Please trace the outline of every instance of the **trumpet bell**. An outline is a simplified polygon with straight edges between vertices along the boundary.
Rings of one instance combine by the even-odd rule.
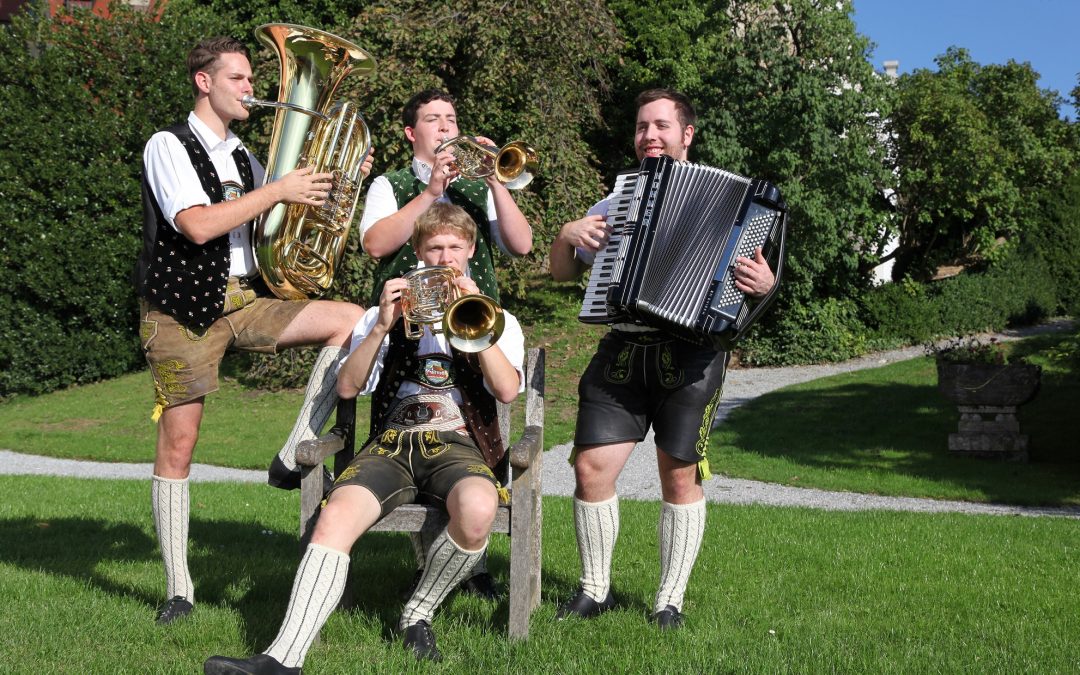
[[[473,294],[463,296],[454,301],[447,307],[443,320],[443,331],[452,347],[459,352],[474,353],[484,351],[496,343],[503,332],[505,325],[505,319],[501,307],[489,296]]]
[[[534,149],[523,141],[513,141],[502,148],[481,144],[473,137],[463,135],[443,141],[435,151],[435,155],[445,150],[452,150],[454,154],[454,166],[462,177],[473,179],[481,179],[492,175],[509,189],[516,190],[524,188],[532,181],[538,171],[539,161],[538,155]]]

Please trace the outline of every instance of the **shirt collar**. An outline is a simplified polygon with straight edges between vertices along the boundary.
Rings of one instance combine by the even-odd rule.
[[[231,130],[227,130],[226,138],[222,141],[193,111],[189,113],[188,122],[189,126],[202,143],[205,148],[210,152],[221,150],[231,154],[234,151],[239,147],[244,147],[241,141]]]

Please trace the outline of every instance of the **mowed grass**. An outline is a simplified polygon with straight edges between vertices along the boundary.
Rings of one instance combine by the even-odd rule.
[[[687,628],[675,634],[660,634],[646,622],[657,581],[656,525],[659,504],[625,501],[612,578],[619,607],[594,621],[554,622],[555,607],[572,593],[579,575],[570,499],[544,499],[543,599],[527,642],[511,643],[506,640],[506,606],[453,595],[433,624],[446,662],[436,665],[414,663],[400,648],[394,627],[411,574],[411,548],[403,535],[371,534],[355,547],[351,572],[356,605],[334,613],[304,666],[308,673],[488,672],[553,673],[877,672],[1072,673],[1079,671],[1080,531],[1072,519],[869,512],[843,513],[782,508],[709,505],[705,542],[686,595]],[[165,592],[145,482],[0,476],[0,601],[0,670],[12,673],[192,673],[212,654],[246,655],[264,648],[273,638],[284,612],[298,556],[296,537],[297,496],[258,485],[195,484],[192,489],[191,562],[199,607],[190,620],[164,629],[153,625],[153,609]],[[492,538],[491,569],[506,579],[507,538]]]

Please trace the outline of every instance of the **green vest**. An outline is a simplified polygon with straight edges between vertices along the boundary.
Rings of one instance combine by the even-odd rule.
[[[445,193],[452,203],[461,207],[470,215],[477,225],[477,238],[475,252],[469,263],[471,277],[476,284],[480,292],[498,301],[499,299],[497,280],[492,259],[490,239],[491,235],[487,212],[488,189],[483,180],[469,180],[459,178],[448,187]],[[370,304],[377,305],[385,282],[390,279],[400,277],[417,266],[417,258],[411,242],[407,241],[396,253],[379,259],[374,275],[374,284]],[[427,186],[415,176],[410,168],[384,174],[391,184],[399,209],[422,192]]]

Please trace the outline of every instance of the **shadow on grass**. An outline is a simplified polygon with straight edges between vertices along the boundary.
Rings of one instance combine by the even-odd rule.
[[[722,443],[765,458],[778,458],[816,472],[818,478],[826,477],[834,489],[853,489],[876,492],[875,475],[882,494],[889,494],[889,480],[900,486],[907,479],[909,484],[895,493],[913,496],[935,496],[932,484],[937,484],[943,493],[971,491],[992,502],[1047,505],[1080,503],[1080,463],[1073,447],[1038,447],[1044,430],[1029,429],[1025,423],[1027,406],[1020,408],[1021,432],[1032,433],[1032,463],[1022,464],[950,456],[947,450],[948,434],[957,431],[958,411],[938,395],[936,387],[896,383],[874,384],[858,383],[822,389],[772,392],[733,412],[719,432]],[[785,481],[786,476],[772,475],[761,479]]]
[[[20,518],[0,521],[0,562],[39,572],[81,581],[107,594],[155,608],[164,600],[164,577],[156,539],[137,525],[82,518]],[[190,525],[189,568],[195,584],[197,604],[234,610],[242,616],[246,643],[260,649],[269,644],[275,636],[286,609],[300,554],[295,537],[248,522],[193,519]],[[406,535],[369,533],[354,546],[349,576],[354,604],[345,610],[375,617],[382,625],[386,639],[396,641],[397,622],[416,568],[411,545]],[[147,584],[143,575],[125,584],[111,568],[113,564],[145,564],[141,571],[152,569],[156,581]],[[489,631],[505,633],[508,622],[508,606],[505,596],[496,607]],[[489,554],[489,568],[496,579],[508,580],[506,555],[500,553]]]

